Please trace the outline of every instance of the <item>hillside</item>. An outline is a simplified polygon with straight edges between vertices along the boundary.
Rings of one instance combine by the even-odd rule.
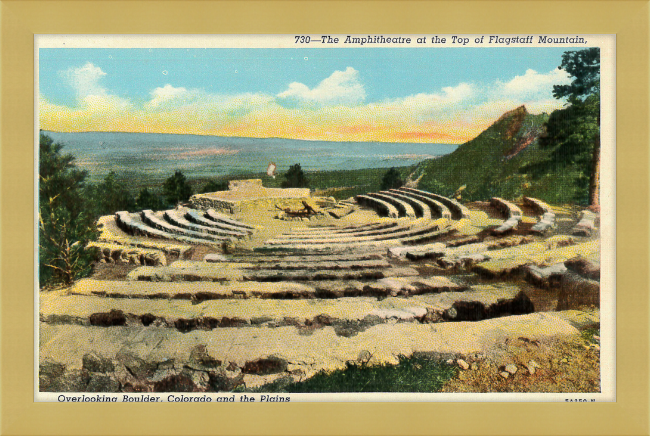
[[[549,118],[548,114],[533,115],[527,112],[525,107],[521,106],[503,115],[491,126],[475,138],[457,148],[454,152],[439,158],[426,160],[417,165],[409,178],[413,181],[417,181],[419,188],[451,197],[462,185],[467,187],[460,193],[462,201],[485,200],[495,196],[513,199],[525,196],[533,196],[554,204],[579,202],[586,194],[583,190],[584,181],[578,172],[565,168],[534,176],[526,170],[549,157],[550,151],[539,146],[539,138],[544,132],[544,124]]]

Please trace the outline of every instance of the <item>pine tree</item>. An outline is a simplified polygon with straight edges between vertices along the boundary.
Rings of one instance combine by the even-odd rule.
[[[308,180],[305,175],[299,163],[291,166],[284,175],[285,179],[281,185],[284,188],[299,188],[308,187]]]
[[[168,204],[173,205],[187,201],[193,193],[191,188],[185,176],[180,170],[176,170],[175,174],[169,177],[165,182],[163,186],[163,190]]]
[[[94,255],[93,251],[86,248],[89,241],[96,239],[98,233],[92,213],[84,209],[87,204],[82,195],[85,185],[87,173],[76,168],[73,155],[61,153],[63,146],[54,142],[47,136],[41,133],[39,150],[39,284],[56,283],[71,284],[76,278],[85,276],[90,272]]]
[[[381,190],[396,189],[401,187],[404,185],[404,181],[401,178],[399,171],[393,167],[388,170],[384,175],[382,179],[381,186]]]
[[[568,162],[577,164],[589,180],[589,204],[593,206],[599,206],[600,162],[600,48],[590,48],[583,50],[565,52],[562,57],[562,64],[559,68],[565,70],[572,78],[572,82],[567,85],[554,85],[553,94],[556,99],[568,98],[569,107],[552,114],[547,124],[547,133],[541,144],[555,146],[552,161],[558,162],[563,159]]]

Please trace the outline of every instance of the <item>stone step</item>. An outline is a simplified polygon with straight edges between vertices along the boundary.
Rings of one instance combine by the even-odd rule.
[[[373,280],[391,277],[409,277],[418,276],[417,270],[410,268],[403,268],[391,267],[391,268],[352,270],[301,270],[279,271],[268,270],[252,271],[245,271],[243,275],[243,280],[261,282],[296,281],[312,281],[335,280]]]
[[[352,213],[356,210],[356,206],[347,205],[349,206],[343,206],[337,207],[333,209],[328,210],[329,215],[330,215],[335,218],[340,219]]]
[[[388,202],[384,200],[368,196],[369,195],[359,195],[355,197],[358,204],[364,206],[369,207],[373,209],[381,216],[386,216],[390,218],[399,218],[399,212],[395,206]]]
[[[568,271],[563,262],[546,267],[541,267],[534,265],[528,265],[523,268],[526,281],[538,287],[545,288],[557,287],[560,286],[563,275]]]
[[[461,267],[465,268],[469,268],[479,262],[487,260],[491,256],[490,250],[497,250],[509,247],[514,247],[523,245],[534,242],[533,237],[514,235],[496,240],[485,240],[484,242],[447,248],[440,256],[438,253],[433,253],[429,257],[437,259],[437,264],[442,267],[448,269]]]
[[[127,280],[136,281],[152,281],[157,282],[180,281],[214,281],[218,282],[235,281],[246,281],[267,282],[290,281],[337,280],[370,280],[388,277],[399,277],[418,276],[417,271],[411,268],[371,268],[359,270],[316,270],[312,269],[284,270],[255,270],[245,269],[246,267],[250,268],[254,265],[234,264],[214,264],[202,262],[194,262],[182,265],[175,261],[172,265],[164,267],[139,267],[127,273]]]
[[[98,227],[100,231],[98,242],[113,244],[125,247],[131,247],[158,250],[168,254],[182,258],[190,252],[193,246],[185,245],[140,237],[132,237],[119,227],[116,221],[116,217],[111,215],[98,218]]]
[[[591,241],[584,243],[565,247],[550,249],[543,243],[534,243],[519,247],[497,250],[488,254],[489,260],[481,262],[474,266],[473,271],[484,277],[494,278],[507,276],[507,275],[519,272],[522,267],[526,265],[536,265],[540,266],[553,265],[565,261],[578,255],[582,255],[589,258],[597,257],[599,252],[599,245],[600,241]]]
[[[393,189],[390,191],[399,194],[412,198],[425,204],[428,206],[431,217],[435,216],[448,219],[452,219],[452,214],[446,205],[439,201],[429,196],[424,195],[420,193],[411,191],[406,191],[401,188],[399,189]]]
[[[291,282],[270,282],[262,284],[255,282],[229,282],[222,284],[207,282],[186,282],[188,283],[117,281],[84,279],[77,281],[67,292],[72,295],[98,296],[116,298],[186,299],[196,301],[219,299],[239,299],[256,298],[267,299],[336,298],[362,296],[384,297],[389,296],[404,296],[433,293],[450,292],[459,292],[467,289],[466,285],[457,283],[445,277],[392,277],[367,282],[353,281],[312,281],[308,284]]]
[[[252,256],[237,256],[227,257],[227,262],[261,263],[288,262],[342,262],[368,260],[379,260],[384,258],[384,256],[378,253],[368,252],[367,253],[362,252],[350,254],[346,253],[336,254],[329,254],[298,256],[289,255],[283,256],[266,255]]]
[[[514,204],[508,201],[498,197],[492,197],[490,200],[490,205],[494,207],[502,213],[505,217],[509,219],[515,217],[522,217],[523,214],[520,208]],[[518,219],[521,220],[521,218]]]
[[[218,212],[213,209],[208,209],[205,213],[204,217],[213,221],[217,223],[222,223],[231,225],[236,227],[243,228],[251,230],[255,230],[254,226],[232,218],[228,216]]]
[[[238,263],[234,264],[238,268],[249,270],[352,270],[378,268],[387,268],[391,266],[385,259],[373,260],[350,260],[346,261],[336,260],[327,261],[322,259],[315,258],[310,260],[285,261],[267,262],[256,263],[253,258],[249,263]],[[177,268],[221,268],[226,264],[234,265],[230,262],[212,262],[190,261],[183,260],[174,262],[169,266]]]
[[[595,259],[591,260],[585,258],[581,256],[577,256],[568,260],[563,263],[567,268],[569,270],[587,279],[599,281],[600,279],[600,262],[596,261]]]
[[[325,231],[340,233],[353,233],[368,230],[378,230],[397,226],[399,222],[392,220],[385,220],[380,222],[347,226],[336,226],[332,225],[328,226],[299,227],[290,229],[292,233],[319,233]]]
[[[167,233],[180,235],[194,238],[199,240],[203,240],[211,242],[215,241],[220,242],[231,240],[235,238],[230,237],[213,235],[185,229],[171,224],[167,222],[156,214],[151,210],[143,210],[140,214],[143,222],[148,225],[156,229]]]
[[[587,210],[583,210],[580,214],[578,223],[575,226],[572,231],[572,234],[578,236],[589,236],[593,233],[596,228],[595,222],[597,215],[592,212]]]
[[[195,391],[231,390],[242,383],[250,389],[281,377],[291,377],[295,380],[308,378],[321,371],[345,369],[350,362],[366,363],[370,365],[396,364],[400,355],[409,357],[415,354],[456,356],[487,352],[497,343],[523,336],[531,341],[559,337],[578,337],[578,326],[599,323],[598,312],[564,311],[501,317],[473,322],[454,322],[426,324],[412,322],[384,323],[369,326],[365,329],[328,326],[312,330],[292,326],[273,328],[259,327],[195,330],[185,333],[169,328],[150,326],[116,326],[109,328],[91,326],[39,323],[39,384],[42,391],[83,391],[96,390],[167,391],[180,391],[182,387]],[[111,382],[99,384],[98,377]]]
[[[523,197],[523,202],[527,205],[536,209],[538,214],[542,215],[546,213],[552,213],[552,209],[549,205],[542,201],[538,199],[530,197]]]
[[[127,233],[137,236],[143,236],[155,238],[161,238],[174,240],[189,244],[197,244],[214,245],[215,241],[206,239],[193,237],[180,234],[171,233],[157,229],[141,221],[140,217],[135,217],[128,212],[124,211],[120,211],[115,213],[115,219],[118,226]]]
[[[427,197],[436,200],[444,205],[448,208],[452,215],[452,219],[457,219],[470,218],[469,209],[468,209],[457,201],[449,198],[438,195],[433,193],[412,188],[403,187],[399,189],[405,192],[412,193]]]
[[[492,229],[491,232],[494,235],[503,235],[511,232],[517,228],[521,220],[521,217],[512,217],[507,219],[504,223],[497,227]]]
[[[540,220],[536,224],[532,226],[530,232],[533,233],[543,234],[551,230],[555,227],[555,214],[551,212],[545,212],[540,218]]]
[[[93,241],[87,245],[87,248],[93,248],[97,249],[97,258],[100,263],[120,263],[155,266],[166,265],[167,261],[164,252],[160,250],[121,245],[100,241]]]
[[[249,232],[229,230],[221,228],[202,225],[193,223],[184,218],[182,214],[174,210],[168,210],[164,212],[164,219],[171,224],[177,227],[201,233],[205,233],[220,236],[238,238],[249,236]]]
[[[241,264],[222,264],[222,268],[209,268],[196,265],[191,268],[181,268],[168,266],[156,267],[140,267],[133,270],[128,273],[126,279],[132,281],[147,281],[158,282],[183,281],[187,282],[200,281],[214,281],[218,282],[237,281],[243,280],[243,271],[240,267]],[[210,266],[209,262],[203,264]],[[201,264],[201,262],[196,263]]]
[[[387,268],[391,266],[386,260],[365,260],[343,261],[323,261],[321,260],[316,262],[312,261],[274,262],[266,262],[258,264],[249,269],[262,270],[346,270],[353,270],[377,268]]]
[[[184,331],[225,327],[259,326],[278,327],[288,325],[303,327],[333,325],[365,322],[370,325],[394,320],[409,322],[474,321],[500,316],[533,312],[533,304],[517,287],[493,287],[483,286],[475,290],[437,294],[418,295],[407,298],[399,297],[389,297],[379,300],[372,297],[361,297],[332,299],[264,300],[258,299],[236,300],[230,299],[208,300],[197,302],[180,299],[162,299],[108,298],[96,296],[62,295],[41,299],[39,311],[41,322],[89,325],[109,327],[117,325],[136,325],[172,327]]]
[[[223,229],[228,231],[232,231],[240,233],[251,234],[254,230],[247,226],[236,225],[223,222],[214,221],[206,218],[205,217],[202,212],[196,210],[190,209],[186,210],[184,215],[187,220],[196,224],[212,228],[219,229]]]
[[[413,209],[416,215],[416,217],[420,217],[426,219],[432,219],[431,209],[428,204],[424,202],[413,197],[408,196],[396,190],[390,190],[388,191],[380,191],[381,194],[387,195],[408,203]],[[449,214],[449,220],[451,217]]]
[[[587,307],[600,308],[600,284],[598,281],[589,279],[581,276],[573,271],[568,271],[561,277],[560,290],[558,301],[557,310],[579,309]]]
[[[375,192],[366,194],[371,197],[379,199],[391,204],[399,211],[399,216],[413,219],[417,218],[415,212],[412,206],[408,203],[398,198],[385,194],[381,192]]]
[[[446,222],[446,220],[426,221],[414,221],[412,226],[397,227],[394,232],[370,236],[352,236],[325,238],[299,239],[271,239],[265,242],[266,244],[273,245],[317,244],[359,244],[363,242],[383,241],[386,240],[408,238],[417,236],[427,234],[433,231],[438,231]]]
[[[364,230],[356,232],[347,232],[343,233],[335,232],[311,232],[307,234],[290,232],[276,236],[273,240],[298,240],[305,241],[326,239],[339,240],[345,238],[356,238],[390,234],[402,231],[406,231],[413,228],[413,223],[407,223],[409,224],[399,225],[393,227],[378,229]]]

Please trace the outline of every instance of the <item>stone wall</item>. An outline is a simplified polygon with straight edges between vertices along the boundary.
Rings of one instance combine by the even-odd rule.
[[[242,212],[249,212],[273,209],[277,207],[283,208],[290,208],[295,210],[303,208],[302,201],[309,201],[312,206],[314,205],[310,196],[310,190],[306,188],[295,188],[287,189],[262,187],[262,179],[251,179],[249,180],[234,180],[229,182],[229,190],[195,195],[190,198],[190,203],[193,208],[202,210],[213,209],[220,212],[232,214]]]

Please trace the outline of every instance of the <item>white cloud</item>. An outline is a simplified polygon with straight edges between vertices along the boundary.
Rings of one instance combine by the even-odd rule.
[[[78,99],[82,101],[84,97],[91,95],[102,95],[106,94],[106,90],[100,85],[100,80],[107,74],[98,67],[89,62],[87,62],[84,66],[76,68],[72,67],[62,72],[62,76],[66,79],[69,84],[75,91]]]
[[[298,102],[322,105],[353,105],[363,102],[366,96],[365,90],[359,79],[359,72],[351,67],[347,67],[345,71],[336,71],[329,76],[312,89],[300,82],[294,82],[289,85],[287,90],[276,95],[281,99],[297,100]]]
[[[516,76],[506,83],[497,82],[497,91],[510,96],[517,96],[530,98],[535,96],[544,97],[552,96],[553,85],[566,84],[570,83],[570,77],[566,71],[558,69],[554,69],[547,73],[541,74],[532,69],[528,69],[523,76]]]

